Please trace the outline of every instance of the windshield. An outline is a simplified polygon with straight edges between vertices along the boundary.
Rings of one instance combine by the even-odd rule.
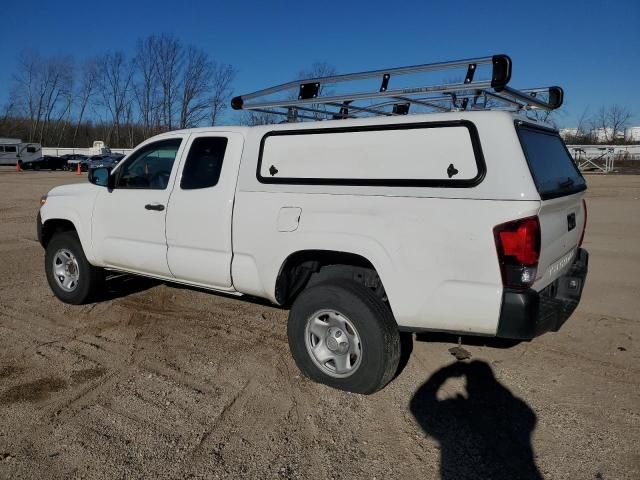
[[[520,140],[536,186],[543,200],[572,194],[586,189],[586,184],[559,135],[551,131],[522,124],[517,127]]]

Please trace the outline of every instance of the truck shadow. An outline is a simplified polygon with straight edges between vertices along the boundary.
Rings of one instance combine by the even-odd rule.
[[[396,372],[394,376],[394,379],[400,375],[407,365],[413,351],[413,334],[408,332],[400,332],[400,357],[398,367]]]
[[[521,340],[507,339],[495,337],[471,336],[462,336],[462,345],[480,346],[484,346],[492,348],[505,349],[511,348],[523,342]],[[426,332],[424,333],[420,333],[415,336],[416,341],[425,342],[447,343],[455,345],[459,337],[457,334],[438,332]]]
[[[118,273],[108,275],[104,283],[104,287],[98,296],[97,301],[106,301],[124,297],[153,288],[164,282],[146,277]]]
[[[531,437],[537,421],[535,413],[523,400],[515,396],[496,379],[491,368],[485,361],[467,362],[455,362],[437,371],[417,390],[410,403],[411,412],[425,433],[439,442],[441,455],[440,472],[442,480],[465,479],[543,479],[535,463]],[[452,378],[466,379],[466,395],[459,393],[448,398],[442,398],[445,392],[440,392],[445,382]]]

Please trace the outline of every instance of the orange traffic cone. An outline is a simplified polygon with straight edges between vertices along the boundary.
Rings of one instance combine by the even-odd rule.
[[[81,167],[80,162],[78,162],[77,167],[76,175],[81,175]]]
[[[16,172],[20,172],[21,170],[20,163],[18,160],[16,163],[16,168],[15,166]]]

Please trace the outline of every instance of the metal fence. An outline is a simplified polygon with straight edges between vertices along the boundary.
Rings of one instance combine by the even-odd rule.
[[[580,170],[595,173],[609,173],[613,171],[615,165],[624,162],[634,163],[637,162],[640,167],[640,145],[567,145],[568,148]]]

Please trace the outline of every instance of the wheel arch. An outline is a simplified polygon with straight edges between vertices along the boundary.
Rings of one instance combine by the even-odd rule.
[[[53,237],[57,233],[71,231],[75,232],[79,234],[75,224],[71,220],[62,218],[52,218],[42,222],[40,232],[38,236],[41,244],[45,249]]]
[[[366,257],[356,253],[345,251],[314,249],[299,250],[288,255],[281,265],[275,283],[275,298],[280,305],[289,306],[304,289],[324,281],[334,278],[349,279],[367,286],[387,304],[389,303],[379,269]]]

